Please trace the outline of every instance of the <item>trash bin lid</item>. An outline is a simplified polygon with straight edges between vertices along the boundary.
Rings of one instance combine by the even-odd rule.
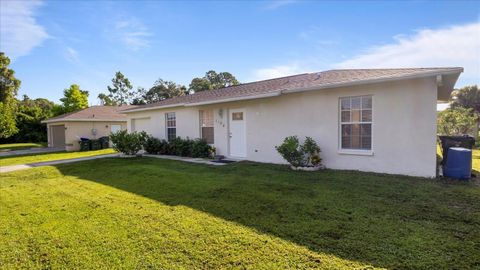
[[[451,147],[450,149],[455,151],[470,152],[471,152],[471,150],[466,148],[460,147]]]

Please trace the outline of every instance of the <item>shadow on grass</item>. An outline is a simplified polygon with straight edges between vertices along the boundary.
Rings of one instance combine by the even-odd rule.
[[[184,205],[255,229],[263,233],[270,234],[309,248],[314,251],[332,254],[345,259],[359,261],[379,267],[402,269],[426,269],[471,268],[480,265],[480,259],[475,255],[479,248],[475,244],[480,234],[480,222],[474,213],[479,211],[478,192],[468,185],[444,185],[423,179],[354,172],[328,170],[319,172],[293,172],[284,166],[243,162],[217,167],[192,164],[176,161],[147,158],[120,159],[109,158],[100,160],[55,166],[65,175],[70,175],[140,195],[168,205]]]

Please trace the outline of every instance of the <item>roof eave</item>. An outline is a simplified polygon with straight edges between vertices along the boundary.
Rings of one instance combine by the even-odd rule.
[[[125,122],[128,120],[126,119],[90,119],[86,118],[88,119],[60,119],[44,120],[40,122],[43,123],[48,123],[67,122]]]
[[[128,113],[145,111],[161,109],[168,108],[176,107],[180,107],[185,105],[185,103],[180,103],[176,104],[172,104],[161,106],[155,106],[144,108],[132,109],[120,111],[124,114],[128,114]]]

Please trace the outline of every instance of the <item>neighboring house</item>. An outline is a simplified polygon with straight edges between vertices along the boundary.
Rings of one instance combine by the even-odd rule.
[[[42,121],[42,123],[47,123],[48,143],[49,147],[61,148],[65,147],[66,151],[75,151],[80,149],[79,142],[80,138],[97,139],[101,137],[110,135],[113,132],[126,129],[126,123],[127,119],[125,114],[119,112],[136,106],[93,106],[82,110],[69,113],[55,117]]]
[[[221,89],[196,93],[126,110],[128,131],[145,131],[159,138],[170,139],[177,137],[204,138],[216,148],[217,153],[232,158],[273,163],[286,163],[275,149],[287,136],[298,135],[303,140],[305,136],[311,136],[320,144],[323,163],[329,168],[367,171],[429,177],[436,177],[436,106],[438,100],[447,100],[463,68],[451,68],[366,69],[350,70],[332,70],[323,72],[303,74],[268,80],[242,84]]]

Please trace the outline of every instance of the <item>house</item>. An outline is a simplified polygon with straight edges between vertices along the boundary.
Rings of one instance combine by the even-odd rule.
[[[123,111],[127,116],[127,130],[132,131],[145,131],[156,137],[169,140],[176,137],[204,138],[216,148],[217,153],[232,158],[271,163],[285,163],[274,147],[280,145],[285,137],[292,135],[309,136],[315,139],[321,148],[321,156],[326,167],[331,168],[430,177],[436,177],[436,102],[448,99],[463,68],[449,68],[362,69],[332,70],[315,73],[309,73],[255,82],[163,100],[157,103],[135,107]]]
[[[127,116],[120,111],[136,106],[93,106],[88,108],[70,113],[65,114],[42,121],[47,124],[48,146],[58,148],[64,148],[68,151],[75,151],[80,149],[79,142],[81,137],[92,139],[97,139],[104,136],[107,136],[114,132],[126,129]]]

